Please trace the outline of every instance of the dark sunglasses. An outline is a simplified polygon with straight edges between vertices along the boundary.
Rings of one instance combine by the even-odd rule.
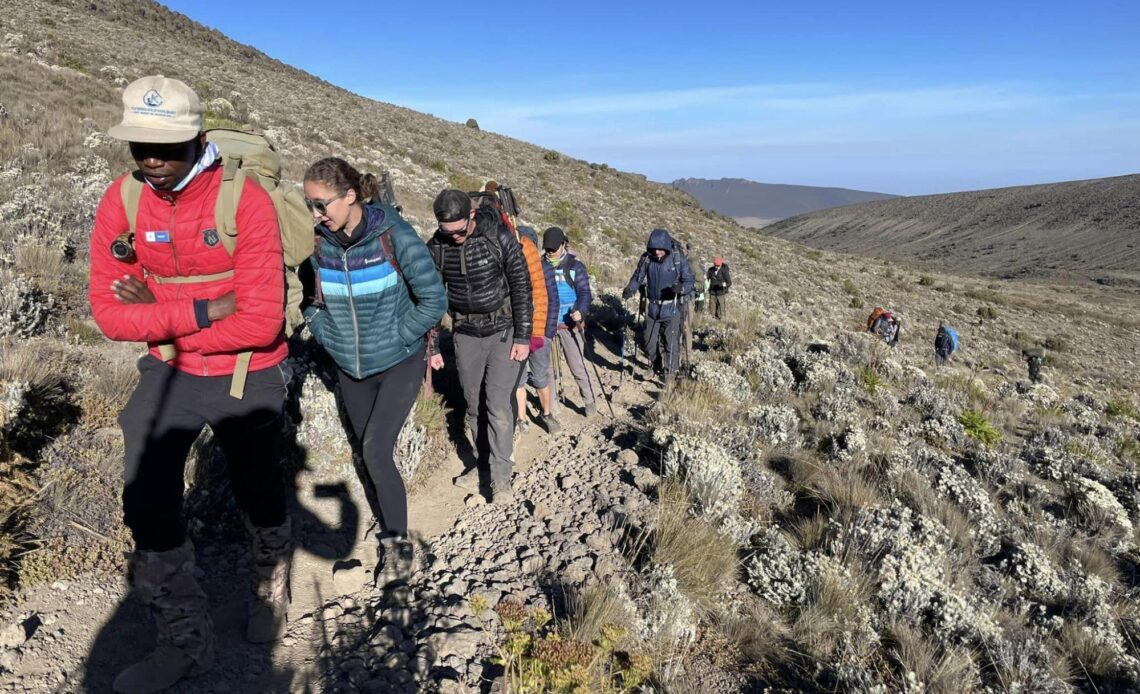
[[[469,217],[465,222],[464,226],[455,230],[450,230],[444,229],[441,225],[437,227],[437,230],[440,234],[453,237],[461,236],[466,233],[469,227],[471,220]]]
[[[319,215],[327,216],[328,206],[338,199],[345,197],[345,193],[341,193],[333,198],[326,200],[304,198],[305,207],[311,212],[315,210]]]

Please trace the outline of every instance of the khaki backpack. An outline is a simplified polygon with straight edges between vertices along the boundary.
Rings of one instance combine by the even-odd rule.
[[[291,336],[303,323],[300,308],[303,287],[295,269],[310,257],[314,250],[313,219],[305,207],[303,193],[299,185],[282,183],[280,156],[264,136],[252,132],[224,129],[206,130],[208,141],[217,145],[222,166],[222,183],[215,206],[215,223],[221,243],[232,257],[236,246],[238,233],[236,216],[246,178],[251,178],[269,194],[277,214],[286,269],[285,276],[285,332]],[[121,189],[123,204],[132,234],[136,232],[136,221],[143,183],[133,175],[123,180]],[[240,399],[244,392],[244,387],[252,352],[238,353],[230,395]],[[231,277],[233,270],[211,275],[168,277],[150,276],[158,283],[191,283],[209,281]],[[159,348],[161,357],[167,362],[177,354],[172,344],[161,344]]]

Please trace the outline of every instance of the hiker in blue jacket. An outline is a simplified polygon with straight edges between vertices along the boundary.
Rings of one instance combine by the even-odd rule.
[[[376,195],[376,178],[362,174],[340,158],[325,158],[311,165],[304,177],[305,201],[312,213],[316,229],[315,254],[310,258],[311,290],[307,286],[304,317],[313,336],[335,361],[344,405],[354,431],[362,447],[363,462],[373,484],[379,508],[378,562],[374,576],[378,587],[409,578],[413,551],[408,536],[406,487],[393,459],[396,439],[413,406],[426,374],[426,336],[448,310],[445,291],[425,244],[392,205],[363,203]]]
[[[550,227],[543,234],[544,262],[554,269],[556,283],[559,300],[557,338],[569,369],[577,384],[581,395],[586,416],[591,416],[596,413],[596,399],[587,368],[585,356],[584,319],[592,300],[587,268],[568,248],[568,239],[560,227]]]
[[[629,299],[641,287],[645,288],[648,307],[643,337],[648,360],[654,364],[663,341],[662,370],[666,382],[671,381],[679,366],[679,332],[684,298],[694,290],[695,280],[687,259],[666,229],[658,228],[651,231],[646,251],[639,260],[638,265],[622,295],[623,300]]]

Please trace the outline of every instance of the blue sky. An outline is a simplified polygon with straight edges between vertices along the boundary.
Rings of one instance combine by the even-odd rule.
[[[461,122],[472,116],[486,129],[662,181],[683,177],[740,177],[765,182],[836,186],[905,194],[931,193],[1140,172],[1140,2],[988,2],[960,1],[943,10],[925,9],[925,2],[717,2],[586,1],[546,6],[532,3],[365,3],[334,0],[290,6],[276,1],[173,0],[164,4],[269,55],[360,94]]]

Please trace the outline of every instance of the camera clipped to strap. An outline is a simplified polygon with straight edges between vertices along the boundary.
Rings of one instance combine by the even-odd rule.
[[[114,239],[110,245],[110,251],[113,257],[120,262],[131,263],[135,262],[136,256],[134,248],[134,234],[131,232],[123,232]]]

